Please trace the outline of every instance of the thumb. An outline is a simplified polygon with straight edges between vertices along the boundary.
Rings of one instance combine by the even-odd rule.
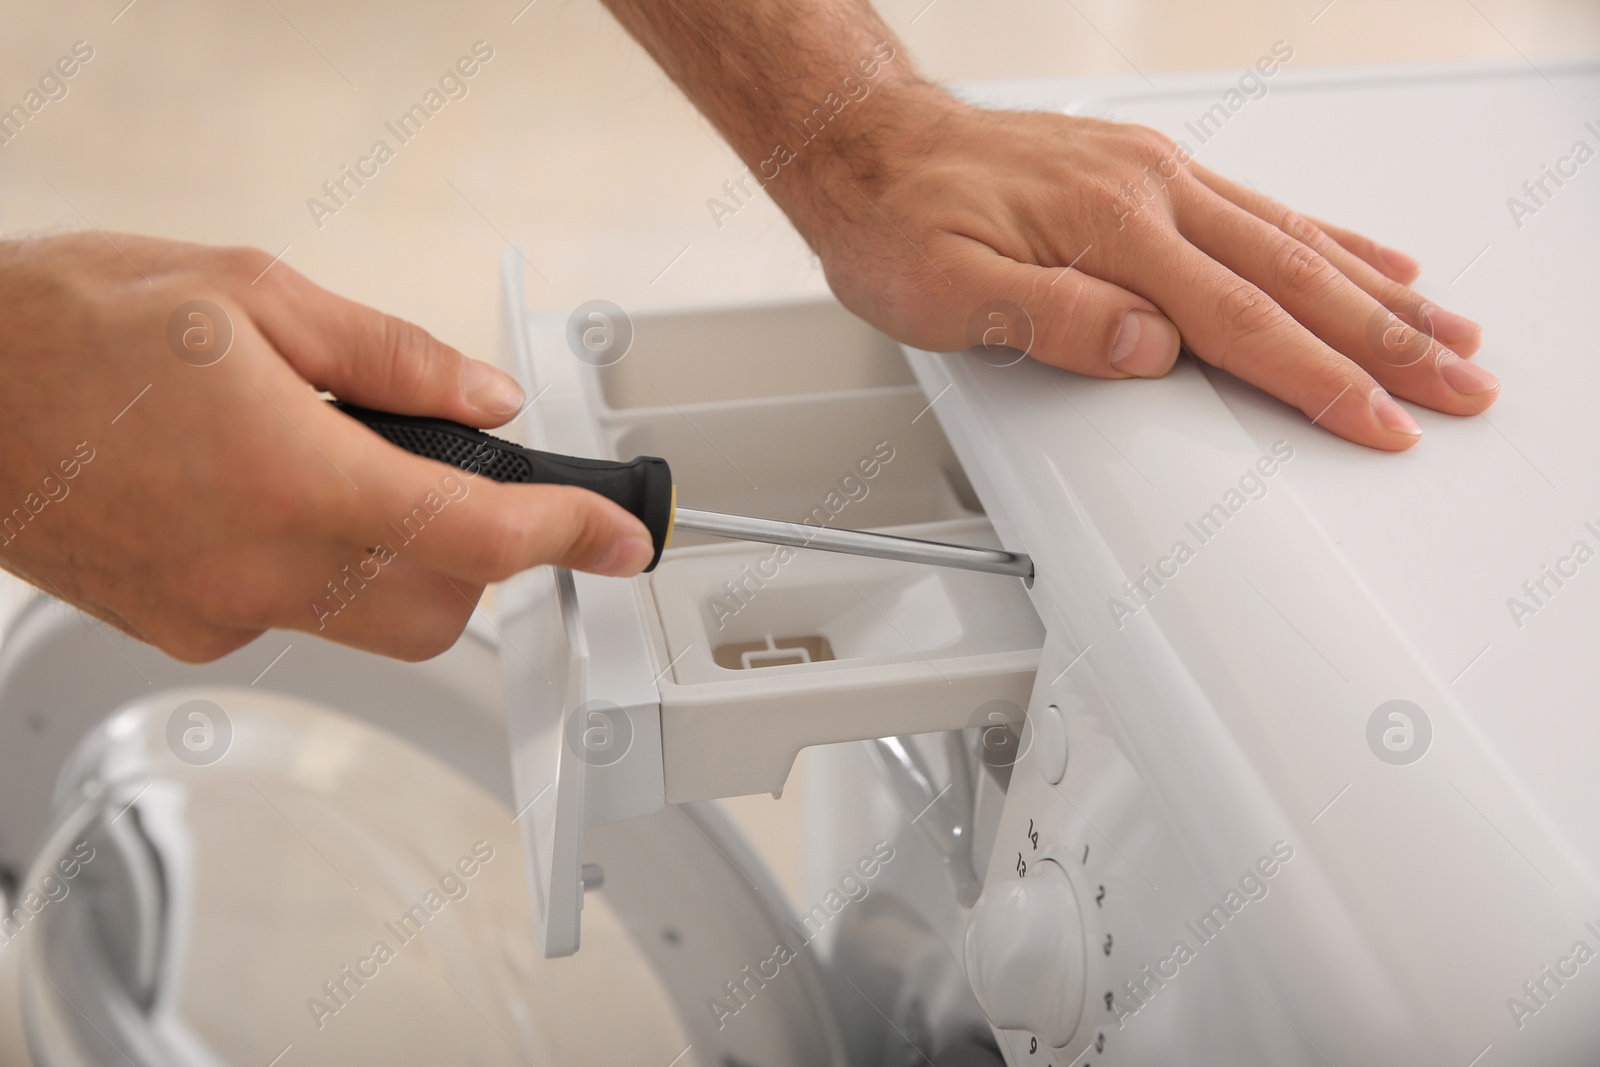
[[[570,486],[498,483],[478,476],[449,508],[448,520],[431,525],[427,537],[418,537],[403,548],[407,557],[460,581],[487,585],[544,563],[610,576],[624,577],[639,573],[654,556],[654,545],[643,523],[619,505],[591,491]],[[406,514],[407,501],[414,503],[437,479],[436,464],[402,455],[410,473],[417,476],[415,483],[397,489],[385,515]],[[373,529],[380,525],[376,514],[366,521]]]
[[[1153,304],[1133,292],[1073,269],[1037,267],[992,254],[983,254],[966,275],[969,291],[980,298],[970,305],[963,346],[1003,345],[1020,349],[1041,362],[1097,378],[1156,378],[1167,374],[1177,359],[1180,343],[1178,330]],[[951,301],[958,314],[961,301]]]
[[[525,394],[513,378],[487,363],[467,357],[413,323],[341,297],[281,265],[263,280],[263,291],[250,304],[250,313],[261,331],[297,372],[314,386],[361,405],[398,413],[446,418],[478,427],[499,426],[521,409]]]
[[[523,527],[531,532],[526,542],[509,544],[513,573],[535,563],[547,562],[572,569],[610,576],[624,577],[639,574],[655,555],[651,535],[640,520],[618,504],[592,491],[568,486],[543,487],[539,518]],[[519,487],[506,486],[512,496]]]

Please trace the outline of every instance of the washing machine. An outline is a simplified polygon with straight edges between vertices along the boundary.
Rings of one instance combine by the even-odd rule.
[[[1241,73],[969,86],[980,104],[1062,110],[1162,128],[1202,162],[1303,210],[1377,235],[1428,264],[1419,291],[1484,323],[1484,360],[1506,383],[1496,407],[1471,419],[1418,410],[1425,439],[1406,454],[1377,453],[1334,438],[1270,397],[1187,357],[1162,381],[1108,382],[1068,376],[1013,352],[899,352],[826,304],[633,312],[634,348],[577,358],[569,316],[526,316],[521,361],[555,401],[544,444],[594,455],[672,455],[685,504],[1024,550],[1037,565],[1032,585],[897,564],[688,541],[630,589],[578,576],[564,617],[592,658],[587,690],[637,714],[662,748],[641,766],[569,783],[558,770],[524,774],[523,793],[552,805],[549,833],[668,802],[782,789],[796,752],[808,748],[807,878],[794,939],[816,949],[853,1062],[1057,1064],[1600,1063],[1600,984],[1585,970],[1600,948],[1600,796],[1592,765],[1600,734],[1585,697],[1595,688],[1600,589],[1584,572],[1600,546],[1600,491],[1584,397],[1597,373],[1584,309],[1596,287],[1600,192],[1588,168],[1600,144],[1600,65],[1591,59],[1296,71],[1292,43],[1275,42]],[[568,890],[546,948],[571,947],[581,849],[538,868]],[[707,996],[706,1010],[730,1026],[765,987],[739,981]]]
[[[380,1062],[959,1065],[1590,1063],[1600,1061],[1600,728],[1590,710],[1600,626],[1600,485],[1585,383],[1600,375],[1587,322],[1600,220],[1600,62],[1575,60],[1300,72],[1289,46],[1247,72],[969,86],[974,101],[1139,121],[1168,131],[1205,164],[1420,255],[1423,293],[1482,321],[1503,399],[1473,420],[1417,411],[1425,440],[1397,456],[1338,441],[1275,401],[1187,358],[1163,381],[1088,381],[1004,352],[928,353],[899,348],[827,301],[638,309],[525,310],[516,256],[503,261],[507,359],[535,400],[507,435],[572,455],[669,457],[686,506],[1003,547],[1033,556],[1035,581],[680,536],[652,574],[619,581],[543,567],[502,584],[449,654],[411,666],[276,632],[206,667],[182,666],[43,597],[14,595],[0,648],[0,968],[7,1061],[42,1064]],[[803,785],[805,883],[787,898],[717,802]]]
[[[1600,1064],[1600,896],[1600,730],[1591,711],[1600,663],[1600,584],[1586,570],[1600,548],[1600,475],[1586,397],[1597,376],[1588,308],[1600,283],[1593,249],[1600,232],[1600,64],[1586,60],[1301,71],[1283,40],[1239,73],[973,87],[973,98],[995,106],[1052,108],[1161,128],[1204,164],[1314,216],[1337,220],[1417,255],[1425,265],[1420,292],[1483,322],[1483,360],[1505,383],[1498,404],[1473,419],[1416,411],[1424,439],[1404,455],[1370,452],[1318,431],[1298,412],[1187,357],[1161,382],[1097,382],[991,354],[907,353],[912,368],[1002,545],[1031,553],[1038,573],[1028,596],[1046,633],[1018,748],[973,743],[967,770],[939,770],[933,744],[900,763],[901,801],[893,805],[868,771],[896,753],[830,750],[814,761],[819,826],[845,826],[867,814],[883,834],[937,797],[972,792],[976,804],[940,826],[969,833],[982,892],[958,915],[930,904],[920,885],[886,886],[840,924],[833,968],[896,1013],[885,1020],[840,997],[847,1032],[912,1064],[972,1032],[948,971],[958,961],[1007,1064]],[[946,887],[958,898],[973,891],[952,857]],[[813,867],[824,874],[852,851],[844,846]]]

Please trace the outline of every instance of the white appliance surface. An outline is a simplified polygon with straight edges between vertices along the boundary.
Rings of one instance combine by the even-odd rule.
[[[1005,546],[1034,554],[1039,574],[1031,596],[1049,635],[1029,716],[1037,729],[1046,702],[1067,708],[1069,736],[1105,731],[1139,774],[1139,799],[1106,799],[1106,772],[1076,750],[1061,784],[1047,785],[1035,750],[1016,765],[989,877],[991,893],[1049,850],[1109,841],[1145,931],[1130,957],[1090,932],[1089,1015],[1052,1063],[1185,1062],[1594,1064],[1600,1053],[1600,717],[1593,712],[1600,667],[1600,479],[1592,401],[1600,384],[1591,313],[1600,278],[1600,63],[1583,62],[1321,72],[1282,70],[1200,144],[1195,125],[1239,80],[1212,74],[1086,94],[1066,82],[979,86],[977,99],[1011,107],[1054,107],[1153,126],[1183,141],[1198,160],[1304,212],[1361,230],[1422,260],[1421,293],[1484,324],[1482,362],[1504,381],[1501,400],[1484,416],[1458,419],[1411,406],[1425,437],[1407,454],[1380,454],[1339,440],[1265,394],[1186,359],[1164,381],[1103,383],[1026,361],[999,368],[969,354],[912,354],[915,369],[937,413]],[[1188,926],[1276,849],[1294,857],[1248,883],[1221,936],[1202,940]],[[1005,1035],[1013,1063],[1041,1063],[1050,1050],[1020,1031]],[[1576,173],[1529,199],[1545,165]],[[1197,958],[1158,966],[1185,939]],[[1167,981],[1123,984],[1148,964]]]

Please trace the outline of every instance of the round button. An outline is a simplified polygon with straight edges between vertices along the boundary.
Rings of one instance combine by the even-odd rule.
[[[1063,868],[1051,860],[1039,860],[1021,879],[1009,879],[989,885],[974,907],[966,930],[964,952],[967,974],[986,1017],[998,1029],[1029,1031],[1056,1048],[1068,1045],[1083,1014],[1087,966],[1082,921],[1073,888]]]
[[[1052,786],[1060,783],[1064,777],[1068,758],[1068,744],[1065,720],[1061,710],[1056,704],[1049,704],[1038,713],[1034,734],[1039,768],[1045,781]]]

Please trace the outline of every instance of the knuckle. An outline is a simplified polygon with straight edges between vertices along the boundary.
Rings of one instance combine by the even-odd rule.
[[[561,525],[567,535],[563,543],[555,550],[565,558],[566,564],[581,569],[587,569],[599,564],[610,545],[614,529],[607,515],[606,507],[593,492],[573,487],[560,487],[561,491],[558,508],[563,518]]]
[[[380,318],[378,345],[378,351],[391,388],[401,395],[411,395],[427,384],[433,370],[431,351],[427,343],[428,336],[422,328],[402,318],[385,314]]]
[[[203,664],[213,662],[247,645],[265,631],[221,627],[208,625],[182,627],[162,636],[158,644],[162,651],[173,658],[187,664]]]
[[[908,321],[921,317],[921,313],[933,304],[937,291],[932,283],[937,277],[930,272],[918,269],[896,271],[883,282],[881,292],[882,303],[892,317]]]
[[[1374,299],[1395,314],[1416,323],[1421,323],[1424,330],[1432,335],[1431,321],[1427,312],[1431,303],[1409,288],[1398,283],[1386,280],[1371,287]]]
[[[1236,335],[1245,338],[1267,336],[1283,330],[1289,317],[1265,292],[1250,283],[1242,283],[1224,292],[1219,303],[1219,315],[1224,326]]]
[[[1138,132],[1142,135],[1134,142],[1134,154],[1144,169],[1164,183],[1180,182],[1190,177],[1187,165],[1190,158],[1172,139],[1161,133],[1140,127]]]
[[[844,279],[830,268],[829,282],[836,296],[854,313],[905,343],[928,349],[959,347],[967,342],[958,340],[962,318],[956,312],[955,303],[946,296],[955,280],[950,284],[929,273],[939,285],[937,290],[913,267],[902,270],[890,270],[877,277]]]
[[[275,624],[285,616],[286,596],[282,585],[257,567],[247,571],[235,562],[227,562],[201,570],[193,594],[198,614],[206,623],[236,632],[241,629],[264,629]]]
[[[445,653],[455,644],[456,638],[449,638],[428,636],[408,644],[394,651],[394,658],[410,663],[419,663],[433,659]]]
[[[1158,130],[1140,125],[1129,125],[1126,129],[1128,141],[1135,154],[1145,161],[1155,160],[1171,154],[1176,146],[1174,140]]]
[[[1283,208],[1280,215],[1279,228],[1309,246],[1316,248],[1323,247],[1323,242],[1331,240],[1322,228],[1307,217],[1287,208]]]
[[[237,245],[218,248],[215,253],[223,271],[234,276],[250,280],[261,274],[272,261],[273,257],[264,250],[254,246]]]
[[[427,626],[409,631],[400,637],[396,646],[385,650],[386,654],[406,662],[421,662],[430,660],[450,650],[457,642],[466,625],[471,610],[463,610],[445,622],[441,620],[432,620]]]
[[[597,493],[573,486],[551,486],[546,488],[539,524],[542,528],[532,552],[537,557],[529,563],[550,563],[578,570],[592,570],[604,561],[621,532],[615,524],[614,510],[619,507]]]
[[[1429,336],[1380,306],[1374,309],[1368,332],[1371,354],[1387,365],[1394,367],[1408,367],[1420,363],[1438,348],[1443,349]]]
[[[1079,278],[1068,275],[1052,289],[1039,289],[1049,283],[1041,281],[1035,283],[1030,305],[1043,309],[1035,327],[1031,353],[1045,358],[1103,355],[1109,353],[1112,338],[1107,332],[1108,322],[1094,322],[1094,302],[1086,299],[1087,285]]]
[[[1304,293],[1320,290],[1336,283],[1337,275],[1329,260],[1310,246],[1292,238],[1285,238],[1277,242],[1271,254],[1271,261],[1274,274],[1281,282],[1295,292]]]

